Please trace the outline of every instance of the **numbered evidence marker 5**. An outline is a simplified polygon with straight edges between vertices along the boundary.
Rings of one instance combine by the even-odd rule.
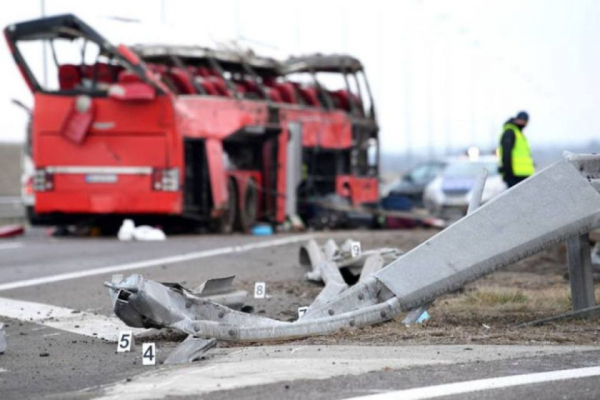
[[[132,331],[121,331],[119,333],[117,345],[117,352],[127,352],[131,351],[133,340],[133,335]]]
[[[266,286],[265,282],[257,282],[255,283],[254,294],[254,298],[261,299],[265,298],[266,292]]]
[[[350,247],[351,252],[351,256],[354,258],[359,257],[361,254],[361,246],[360,242],[356,241],[354,243],[353,241]]]
[[[156,363],[156,347],[155,343],[143,343],[142,348],[142,364],[145,365],[155,365]]]
[[[307,311],[309,307],[305,306],[303,307],[299,307],[298,310],[298,318],[300,319]]]

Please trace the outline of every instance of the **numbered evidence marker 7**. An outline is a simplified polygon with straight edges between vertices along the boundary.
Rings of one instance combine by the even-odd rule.
[[[133,339],[133,335],[132,331],[121,331],[119,334],[118,338],[117,347],[117,352],[127,352],[131,351]]]
[[[266,292],[266,286],[265,282],[257,282],[255,283],[254,294],[254,298],[261,299],[265,298]]]
[[[156,363],[156,347],[155,343],[143,343],[142,348],[142,364],[145,365],[155,365]]]
[[[354,242],[352,242],[350,248],[351,252],[351,256],[354,258],[359,257],[361,254],[361,246],[360,242],[356,241]]]
[[[300,319],[307,311],[309,307],[305,306],[303,307],[299,307],[298,310],[298,318]]]

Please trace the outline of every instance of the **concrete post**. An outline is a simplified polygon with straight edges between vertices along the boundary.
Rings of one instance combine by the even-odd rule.
[[[595,291],[592,273],[591,254],[589,242],[589,234],[586,234],[569,238],[566,243],[567,247],[568,264],[571,289],[571,293],[573,310],[578,310],[596,305],[595,304]]]

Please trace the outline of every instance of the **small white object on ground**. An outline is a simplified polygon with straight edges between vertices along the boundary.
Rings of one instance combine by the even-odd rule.
[[[121,241],[128,241],[133,240],[133,235],[135,228],[134,222],[130,219],[125,219],[122,224],[118,232],[118,239]]]
[[[134,239],[138,241],[162,241],[166,240],[166,236],[164,232],[160,229],[148,226],[140,226],[135,228],[133,235]]]
[[[118,235],[118,239],[121,241],[129,241],[133,240],[140,241],[161,241],[166,240],[166,236],[164,232],[160,229],[149,226],[144,225],[136,227],[134,223],[131,219],[125,219],[122,225],[119,230]]]

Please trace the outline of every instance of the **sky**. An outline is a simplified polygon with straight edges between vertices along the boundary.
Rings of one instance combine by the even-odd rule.
[[[113,0],[94,1],[69,0],[45,0],[45,14],[75,13],[115,44],[160,43],[210,44],[236,39],[255,48],[260,53],[284,57],[290,54],[327,53],[349,53],[363,61],[374,96],[381,132],[381,148],[388,153],[428,153],[433,156],[444,154],[450,148],[466,148],[473,145],[492,149],[498,140],[503,122],[520,110],[527,110],[532,118],[526,132],[532,147],[546,145],[577,146],[598,138],[597,128],[600,124],[600,55],[596,43],[600,35],[600,2],[593,0],[326,0],[285,1],[281,0]],[[0,75],[3,81],[0,96],[0,141],[23,141],[26,121],[25,113],[10,103],[16,98],[31,106],[34,102],[3,41],[0,45]],[[41,16],[41,0],[23,0],[16,2],[0,0],[0,26]],[[42,61],[40,48],[38,63]]]

